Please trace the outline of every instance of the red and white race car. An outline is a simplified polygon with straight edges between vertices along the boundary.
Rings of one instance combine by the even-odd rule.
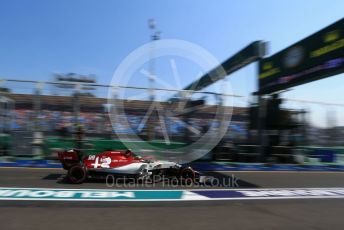
[[[168,161],[159,161],[149,160],[139,157],[130,150],[120,151],[106,151],[98,154],[86,156],[82,160],[79,153],[77,150],[70,150],[58,153],[58,157],[64,169],[68,170],[67,176],[70,182],[77,184],[82,183],[89,178],[104,178],[108,175],[112,175],[118,177],[129,177],[137,179],[158,178],[176,178],[179,180],[186,180],[194,182],[199,177],[199,173],[190,167],[184,167],[174,162]]]

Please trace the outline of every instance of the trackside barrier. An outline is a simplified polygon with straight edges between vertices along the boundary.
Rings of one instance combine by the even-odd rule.
[[[218,189],[214,190],[208,189],[204,190],[200,189],[194,190],[119,190],[93,189],[63,189],[41,188],[12,188],[0,187],[0,200],[12,200],[47,201],[100,201],[104,202],[127,201],[172,201],[221,200],[252,200],[281,199],[310,199],[321,198],[323,199],[344,198],[344,188],[296,188],[274,189]]]
[[[344,165],[326,164],[318,164],[314,165],[310,164],[305,165],[289,164],[274,164],[252,163],[233,163],[201,162],[196,162],[194,163],[188,164],[196,170],[201,171],[344,171]],[[15,161],[0,161],[0,167],[21,167],[44,168],[62,168],[61,164],[54,161],[46,160],[17,160]]]

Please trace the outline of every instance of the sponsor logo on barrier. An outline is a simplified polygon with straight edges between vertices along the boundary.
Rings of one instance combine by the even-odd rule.
[[[245,200],[286,199],[293,199],[297,198],[301,199],[318,198],[344,198],[344,188],[316,188],[304,189],[300,188],[288,189],[226,189],[204,190],[120,190],[105,190],[59,189],[44,189],[22,188],[0,188],[0,200],[36,200],[59,201],[171,201],[182,200],[186,201],[205,200]]]
[[[135,194],[132,192],[121,192],[99,191],[84,191],[62,190],[43,190],[21,189],[4,189],[0,191],[0,199],[5,198],[39,198],[70,199],[100,199],[105,198],[105,199],[109,198],[113,199],[120,198],[135,198]]]
[[[313,190],[307,189],[297,189],[293,190],[285,189],[282,189],[278,190],[258,190],[240,191],[244,196],[249,197],[292,197],[297,196],[295,197],[310,196],[343,196],[344,198],[344,189],[311,189]]]
[[[181,191],[160,191],[154,190],[150,191],[132,190],[128,191],[116,190],[83,190],[79,189],[75,190],[63,189],[37,189],[15,188],[0,188],[0,200],[57,200],[94,201],[105,201],[128,200],[151,200],[180,199],[184,193]]]
[[[274,198],[272,199],[278,198],[282,199],[287,198],[344,198],[344,188],[313,188],[309,189],[254,189],[232,190],[211,190],[193,191],[193,192],[206,197],[216,199],[269,199]]]

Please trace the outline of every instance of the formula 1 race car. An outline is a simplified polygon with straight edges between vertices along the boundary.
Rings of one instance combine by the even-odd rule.
[[[65,170],[68,170],[67,178],[71,183],[78,184],[82,183],[89,178],[105,178],[109,175],[116,177],[142,179],[153,178],[176,178],[181,181],[185,181],[194,182],[199,177],[199,173],[190,167],[184,167],[174,162],[168,161],[158,161],[145,159],[135,154],[131,150],[119,151],[106,151],[98,154],[86,156],[82,158],[77,150],[70,150],[58,153],[58,158]]]

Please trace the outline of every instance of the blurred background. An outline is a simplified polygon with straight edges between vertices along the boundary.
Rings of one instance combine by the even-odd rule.
[[[23,159],[37,159],[56,160],[56,152],[75,147],[86,155],[112,149],[125,149],[133,145],[139,150],[163,154],[165,149],[178,149],[196,142],[205,134],[218,136],[218,142],[199,160],[204,161],[290,163],[344,165],[344,105],[341,99],[343,88],[343,45],[338,45],[339,71],[331,73],[331,77],[302,84],[295,84],[262,92],[259,78],[263,61],[295,43],[340,20],[338,37],[332,42],[343,40],[343,1],[313,1],[311,5],[292,1],[282,3],[273,1],[246,1],[239,3],[218,0],[214,5],[204,1],[177,1],[169,2],[147,1],[105,1],[99,4],[93,1],[26,2],[21,0],[2,3],[0,18],[1,37],[0,42],[0,147],[1,161],[13,161]],[[198,44],[216,57],[226,72],[216,80],[210,79],[211,71],[219,67],[213,66],[207,70],[201,69],[188,61],[175,57],[173,64],[154,57],[154,45],[144,65],[150,75],[158,77],[165,85],[147,76],[137,74],[125,85],[116,85],[118,91],[113,95],[111,81],[114,72],[122,60],[136,48],[148,42],[154,43],[169,38],[183,39]],[[185,103],[186,112],[171,116],[167,111],[175,111],[180,102]],[[164,114],[154,111],[147,116],[153,102],[158,102]],[[112,113],[116,104],[120,105],[125,109]],[[187,88],[194,82],[200,85],[199,89]],[[246,47],[253,47],[255,52],[242,52]],[[176,81],[174,65],[178,69],[179,80]],[[228,123],[225,128],[221,122],[225,118]],[[183,92],[190,92],[190,97],[183,96]],[[230,82],[231,87],[222,87]],[[198,79],[207,79],[205,83]]]

